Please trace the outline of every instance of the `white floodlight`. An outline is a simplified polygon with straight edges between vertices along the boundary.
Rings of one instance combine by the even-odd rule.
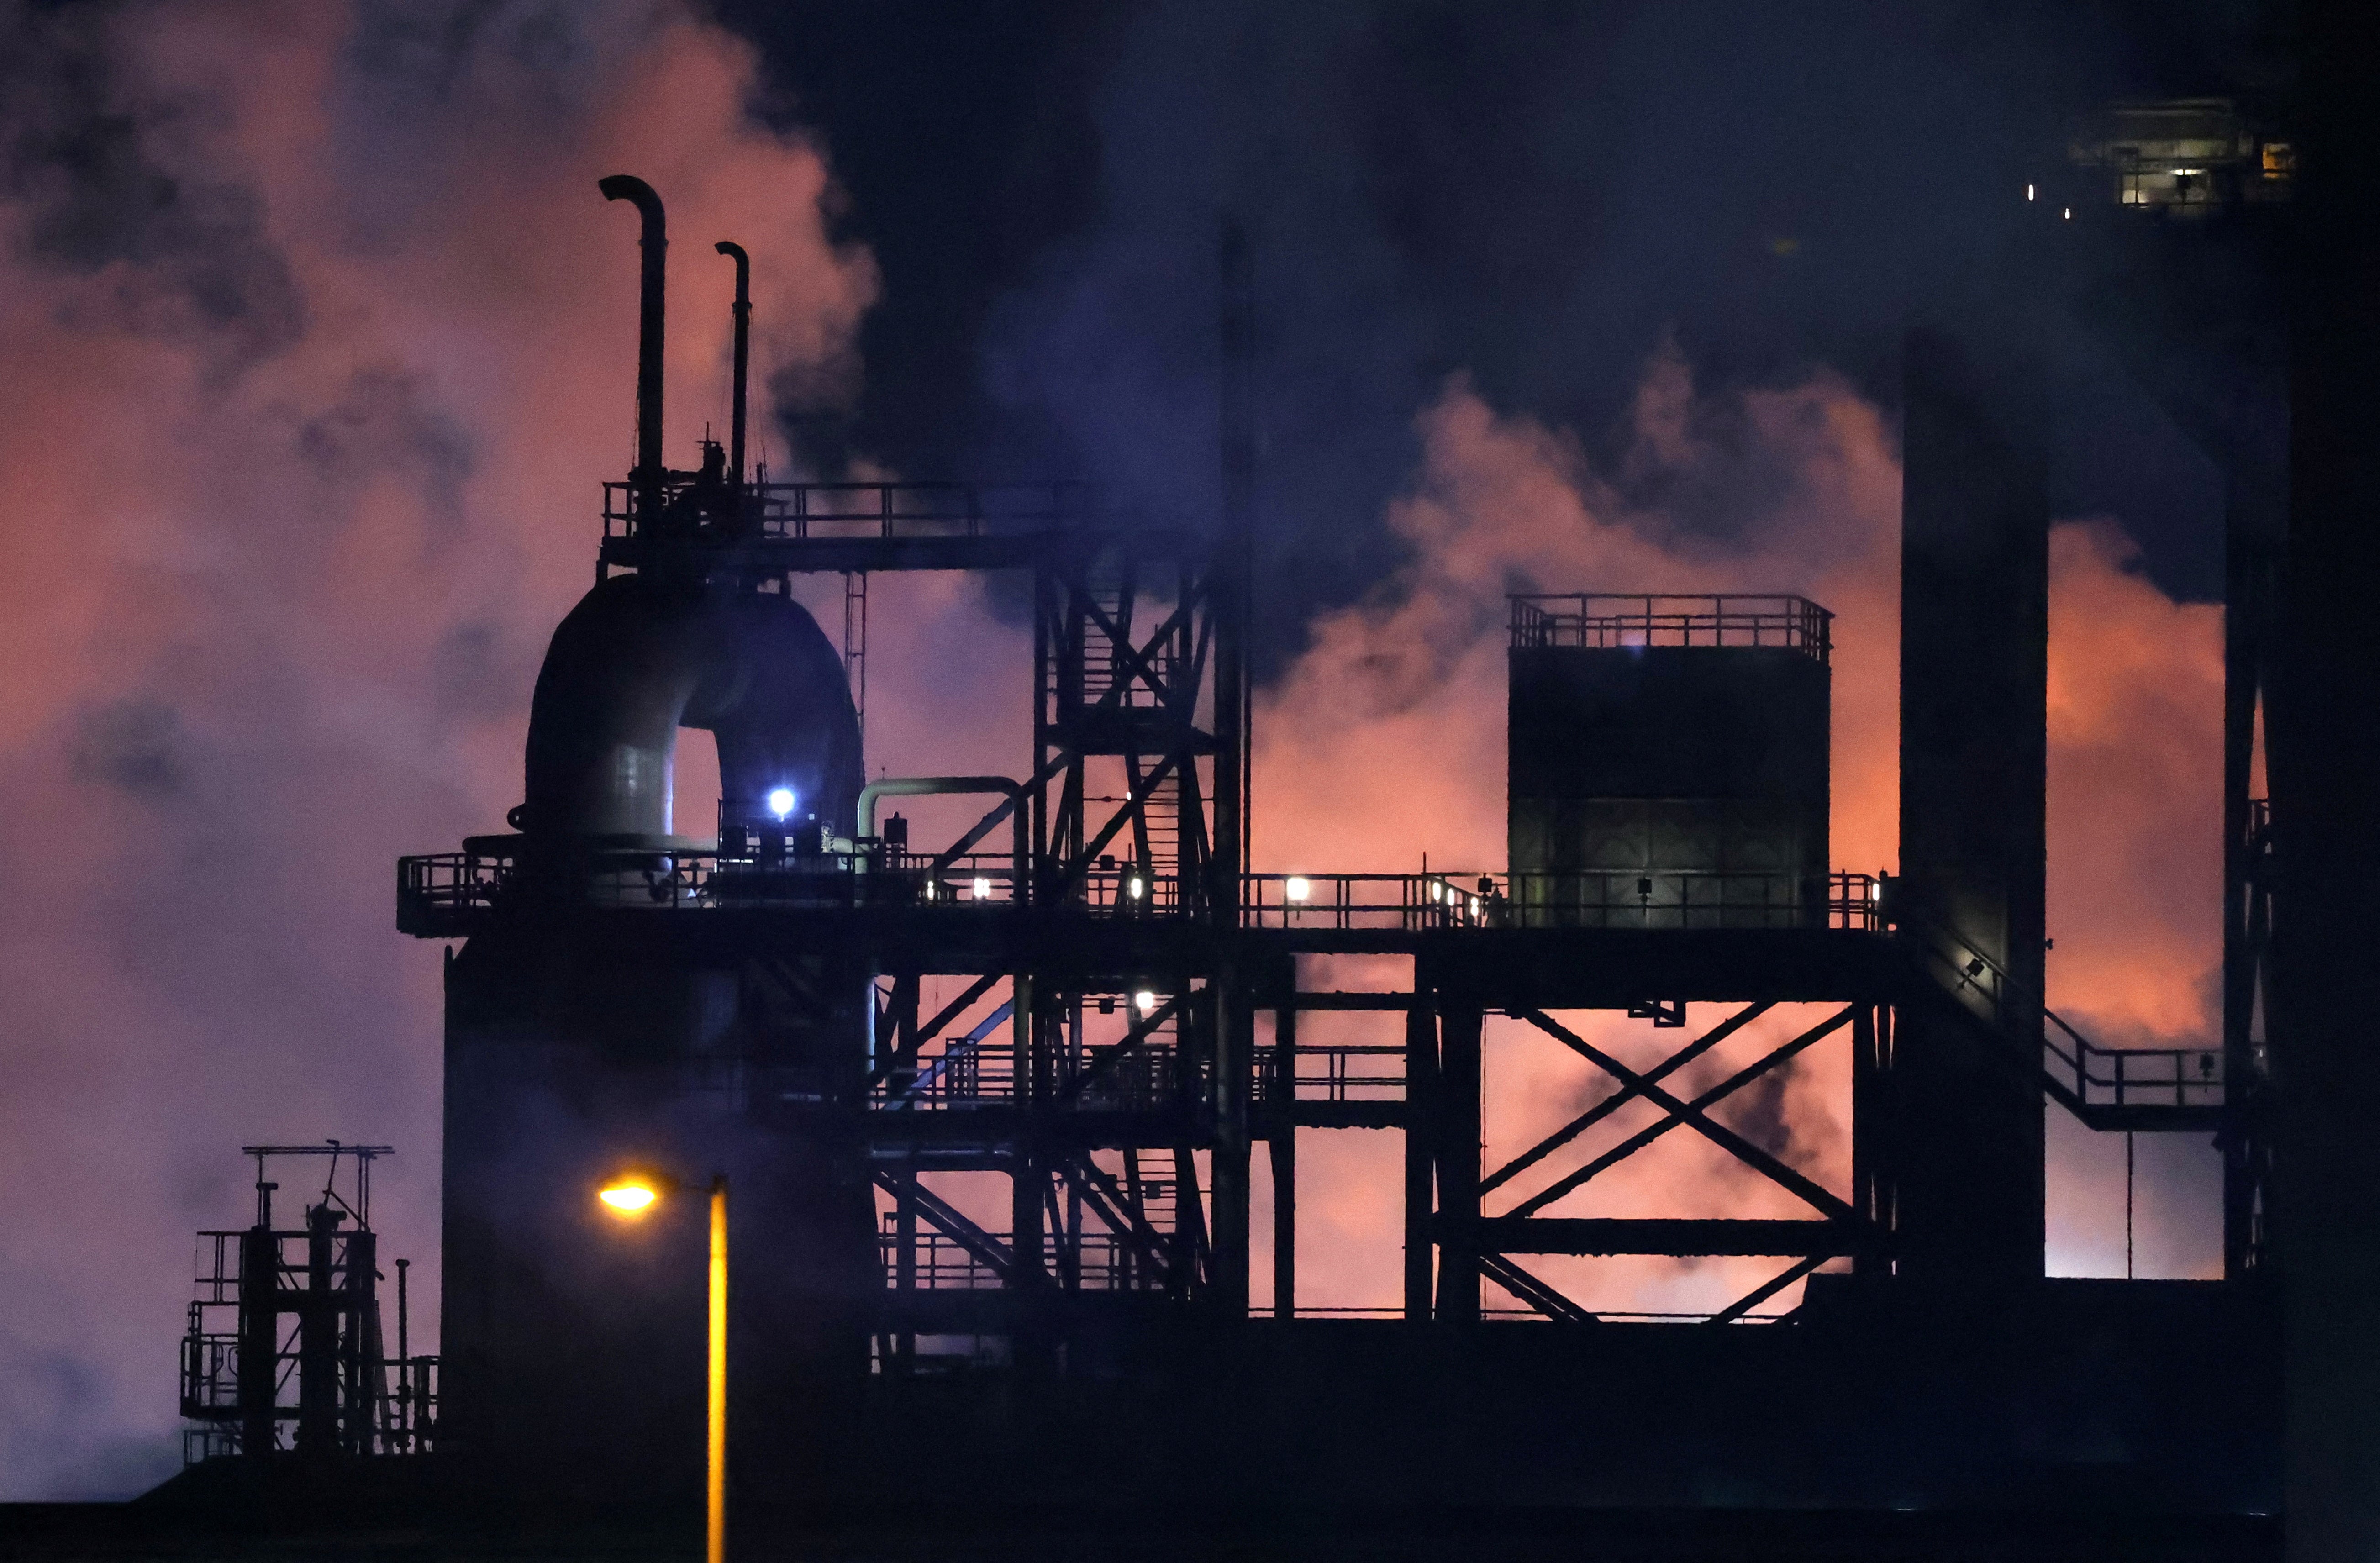
[[[1305,903],[1309,897],[1312,889],[1309,880],[1302,876],[1291,876],[1285,883],[1285,895],[1287,900],[1293,903]]]
[[[797,801],[796,795],[792,789],[781,786],[771,790],[767,794],[765,803],[770,811],[781,821],[792,813]]]
[[[989,878],[979,876],[973,879],[972,889],[974,899],[980,901],[989,901],[991,897],[991,882]]]

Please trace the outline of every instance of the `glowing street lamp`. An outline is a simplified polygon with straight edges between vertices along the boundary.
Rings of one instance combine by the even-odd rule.
[[[765,803],[770,811],[781,821],[786,818],[794,809],[797,801],[795,793],[789,788],[781,786],[771,790],[767,794]]]
[[[726,1381],[727,1347],[726,1322],[728,1242],[726,1176],[715,1173],[710,1184],[710,1224],[707,1365],[706,1563],[723,1563],[725,1508]],[[633,1170],[615,1177],[596,1193],[608,1212],[622,1219],[640,1219],[669,1193],[679,1192],[686,1185],[665,1175]]]

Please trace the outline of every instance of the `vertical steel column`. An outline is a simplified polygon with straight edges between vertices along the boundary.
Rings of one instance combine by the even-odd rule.
[[[259,1182],[260,1223],[243,1232],[239,1242],[237,1399],[241,1414],[241,1453],[250,1456],[269,1455],[275,1448],[278,1369],[279,1254],[277,1241],[269,1225],[269,1185]]]
[[[2226,1277],[2240,1279],[2255,1270],[2264,1257],[2260,1223],[2271,1126],[2252,1035],[2263,962],[2257,830],[2252,817],[2252,773],[2258,713],[2265,690],[2275,623],[2276,548],[2259,533],[2260,514],[2234,493],[2227,516],[2227,582],[2225,620],[2223,1075],[2225,1121],[2218,1140],[2224,1157],[2223,1225]]]
[[[1450,1323],[1476,1322],[1479,1317],[1480,1269],[1479,1233],[1481,1163],[1482,1011],[1467,996],[1457,1001],[1441,1001],[1439,1022],[1439,1128],[1435,1143],[1439,1207],[1435,1227],[1439,1247],[1436,1317]]]
[[[1245,818],[1247,685],[1245,648],[1249,609],[1249,560],[1255,452],[1251,398],[1252,280],[1246,240],[1235,219],[1225,218],[1220,240],[1221,515],[1214,563],[1208,578],[1213,639],[1214,831],[1208,867],[1208,919],[1229,938],[1238,927],[1241,881],[1247,861]],[[1215,1053],[1215,1135],[1211,1156],[1214,1281],[1217,1307],[1225,1317],[1245,1318],[1248,1304],[1249,1073],[1252,1062],[1253,1016],[1238,961],[1227,943],[1211,984]]]
[[[342,1410],[342,1447],[349,1453],[365,1454],[376,1451],[383,1398],[382,1348],[376,1292],[376,1240],[374,1232],[359,1226],[345,1242],[337,1306],[341,1335],[339,1395]]]
[[[1296,1146],[1294,1115],[1296,1012],[1293,993],[1286,995],[1276,1012],[1273,1074],[1268,1087],[1269,1146],[1273,1186],[1273,1310],[1276,1320],[1294,1317],[1296,1287]]]
[[[1252,1068],[1253,1015],[1237,958],[1227,954],[1219,963],[1208,990],[1214,1032],[1215,1077],[1213,1086],[1216,1128],[1211,1157],[1213,1304],[1220,1317],[1245,1320],[1249,1303],[1250,1194],[1251,1145],[1248,1099]]]
[[[1012,1158],[1012,1289],[1028,1291],[1037,1290],[1046,1278],[1042,1241],[1044,1193],[1048,1169],[1040,1156],[1040,1072],[1031,977],[1021,972],[1013,976],[1011,1018],[1015,1123]]]
[[[1979,955],[2010,975],[1995,1006],[1979,1001],[1967,1016],[1940,1002],[1912,1007],[1900,1015],[1894,1057],[1898,1191],[1901,1270],[1966,1284],[2018,1282],[2042,1275],[2046,1237],[2041,995],[2044,968],[2044,927],[2048,511],[2042,460],[2008,424],[2026,388],[2014,373],[1984,374],[1962,347],[1932,332],[1912,332],[1906,356],[1901,635],[1901,909],[1904,931],[1949,951],[1959,966]]]
[[[307,1257],[307,1288],[298,1302],[299,1340],[298,1370],[299,1407],[296,1444],[301,1454],[327,1455],[338,1448],[338,1343],[341,1299],[334,1285],[334,1250],[341,1214],[326,1203],[306,1211]]]
[[[1404,1145],[1404,1317],[1416,1322],[1430,1318],[1434,1271],[1434,1152],[1438,1097],[1438,1040],[1434,996],[1424,987],[1417,962],[1415,991],[1406,1013]]]
[[[915,1371],[917,1332],[905,1324],[914,1317],[915,1296],[917,1286],[917,1176],[914,1160],[905,1165],[896,1181],[895,1212],[895,1284],[905,1314],[905,1327],[896,1337],[896,1353],[901,1372]]]
[[[1852,1206],[1859,1218],[1877,1231],[1890,1233],[1895,1221],[1892,1138],[1896,1119],[1890,1105],[1892,1012],[1888,1006],[1862,1003],[1853,1019],[1852,1134]],[[1891,1266],[1890,1254],[1864,1248],[1853,1256],[1854,1271],[1861,1274],[1889,1274]]]
[[[2269,1023],[2280,1133],[2275,1179],[2285,1315],[2287,1552],[2293,1560],[2380,1557],[2380,1137],[2373,1133],[2373,1105],[2380,1100],[2380,1050],[2372,1046],[2372,964],[2380,931],[2380,633],[2374,628],[2380,569],[2373,526],[2380,501],[2380,317],[2372,283],[2380,269],[2380,105],[2370,86],[2380,67],[2380,37],[2369,5],[2308,0],[2294,17],[2301,74],[2292,266],[2283,289],[2290,303],[2290,491],[2275,682],[2267,727],[2277,881],[2285,899],[2274,917]]]

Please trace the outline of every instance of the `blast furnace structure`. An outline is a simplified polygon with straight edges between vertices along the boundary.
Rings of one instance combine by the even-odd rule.
[[[1954,346],[1912,343],[1903,648],[1903,872],[1897,881],[1833,870],[1828,857],[1830,615],[1800,598],[1570,597],[1513,601],[1509,864],[1503,871],[1257,874],[1247,864],[1248,295],[1245,250],[1226,231],[1224,515],[1198,535],[1114,526],[1072,490],[771,482],[744,460],[744,256],[738,249],[735,433],[689,470],[665,466],[662,421],[663,210],[641,181],[609,179],[644,219],[637,467],[606,486],[597,584],[558,630],[539,680],[514,830],[400,866],[400,927],[448,940],[443,1448],[513,1478],[611,1495],[690,1483],[700,1454],[699,1222],[607,1227],[591,1190],[629,1162],[735,1182],[735,1502],[1137,1503],[1166,1491],[1269,1502],[1300,1491],[1467,1501],[1704,1502],[1716,1468],[1743,1502],[2025,1501],[2088,1479],[2098,1391],[2118,1395],[2128,1501],[2251,1507],[2267,1484],[2265,1358],[2258,1301],[2251,1288],[2043,1280],[2042,1107],[2047,1098],[2097,1128],[2199,1128],[2239,1136],[2234,1053],[2096,1049],[2040,1001],[2047,508],[2022,434],[1999,428]],[[1013,570],[1031,579],[1033,771],[868,780],[844,657],[793,596],[799,576]],[[1297,1317],[1297,1130],[1393,1130],[1403,1145],[1404,1296],[1401,1320]],[[1799,1202],[1794,1218],[1565,1217],[1547,1207],[1671,1130],[1700,1136]],[[1508,1165],[1482,1163],[1482,1028],[1510,1015],[1609,1077],[1598,1103]],[[1762,1256],[1770,1278],[1692,1324],[1619,1326],[1564,1292],[1533,1255]],[[1852,1049],[1851,1182],[1829,1188],[1730,1125],[1730,1100],[1829,1037]],[[672,748],[681,727],[716,734],[723,791],[715,837],[671,835]],[[1813,1024],[1691,1098],[1663,1083],[1780,1004],[1823,1004]],[[1617,1010],[1691,1036],[1658,1068],[1632,1069],[1557,1016]],[[1631,1103],[1655,1109],[1655,1125],[1521,1199],[1520,1179]],[[1410,961],[1403,991],[1309,989],[1301,957],[1353,953]],[[1401,1047],[1300,1039],[1299,1017],[1338,1010],[1400,1016]],[[946,842],[912,840],[899,799],[977,794],[981,819]],[[1271,1296],[1250,1296],[1251,1169],[1260,1145],[1271,1174]],[[1004,1220],[949,1194],[953,1173],[1005,1180]],[[2103,1349],[2115,1338],[2196,1354],[2188,1375]],[[1807,1278],[1803,1302],[1767,1328],[1740,1324]]]

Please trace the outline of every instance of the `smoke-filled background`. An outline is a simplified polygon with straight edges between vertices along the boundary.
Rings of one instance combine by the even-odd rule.
[[[779,473],[1088,479],[1136,514],[1203,525],[1216,499],[1216,213],[1235,207],[1257,245],[1262,467],[1257,854],[1263,867],[1501,866],[1503,594],[1515,589],[1797,589],[1837,611],[1836,858],[1868,870],[1894,860],[1898,334],[2004,288],[2022,184],[2058,158],[2063,117],[2115,95],[2252,89],[2265,45],[2247,7],[1899,5],[733,5],[220,1],[0,4],[0,827],[13,885],[0,920],[0,1497],[129,1493],[173,1469],[173,1369],[193,1230],[245,1220],[251,1141],[394,1143],[374,1185],[385,1254],[415,1258],[417,1340],[435,1315],[440,957],[393,931],[393,860],[494,828],[518,795],[519,741],[544,636],[590,579],[598,488],[630,460],[636,223],[594,180],[636,172],[671,206],[671,459],[724,415],[725,237],[754,255],[760,449]],[[2207,462],[2078,329],[2040,388],[2073,432],[2054,466],[2050,1000],[2104,1043],[2212,1039],[2219,886],[2220,481]],[[920,576],[876,583],[868,762],[894,773],[1014,769],[1025,741],[1026,647],[1001,584]],[[1392,1141],[1309,1133],[1302,1302],[1354,1307],[1392,1301],[1398,1259]],[[2052,1270],[2121,1273],[2123,1146],[2052,1119]],[[2212,1152],[2180,1137],[2141,1144],[2140,1271],[2206,1275],[2216,1265]],[[1592,1097],[1582,1065],[1502,1032],[1490,1044],[1489,1154],[1527,1142]],[[1821,1174],[1843,1157],[1840,1062],[1823,1048],[1735,1121]],[[1721,1165],[1668,1144],[1594,1207],[1772,1214]],[[1645,1266],[1561,1278],[1610,1307],[1709,1305],[1760,1277]],[[1607,1021],[1613,1049],[1640,1060],[1655,1039]]]

